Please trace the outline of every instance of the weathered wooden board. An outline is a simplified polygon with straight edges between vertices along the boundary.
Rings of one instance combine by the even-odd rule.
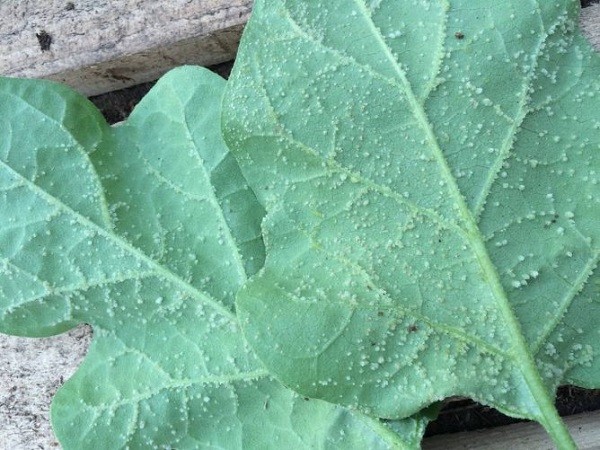
[[[600,3],[598,4],[594,4],[586,8],[582,9],[581,18],[580,20],[585,34],[598,51],[600,51]]]
[[[166,1],[144,0],[75,0],[71,1],[57,0],[0,1],[0,74],[19,77],[47,78],[65,83],[88,95],[99,94],[155,79],[174,66],[185,64],[211,65],[234,58],[241,32],[251,10],[252,0],[174,0]],[[582,21],[591,39],[600,50],[600,5],[594,5],[582,10]]]
[[[173,0],[165,1],[143,0],[75,0],[71,1],[57,0],[0,1],[0,74],[18,77],[47,78],[65,83],[88,95],[98,94],[155,79],[174,66],[186,64],[210,65],[233,59],[235,54],[243,26],[250,15],[252,0]]]
[[[555,447],[541,426],[535,423],[521,423],[512,425],[476,431],[435,436],[424,440],[423,450],[528,450],[551,450]],[[568,426],[580,450],[600,450],[600,410],[595,412],[566,417],[565,422]]]

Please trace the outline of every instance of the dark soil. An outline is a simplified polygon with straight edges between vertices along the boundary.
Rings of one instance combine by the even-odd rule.
[[[112,92],[92,97],[90,99],[103,114],[108,122],[112,124],[125,120],[129,115],[135,106],[151,88],[156,83],[152,82],[148,82],[125,89]],[[226,78],[229,76],[233,63],[232,61],[210,67],[211,70]]]
[[[600,0],[581,0],[581,3],[582,7],[587,7],[593,4],[600,3]]]
[[[512,418],[504,415],[492,408],[484,406],[470,400],[453,400],[446,403],[436,420],[429,425],[426,431],[426,436],[449,433],[489,428],[521,422],[522,420]],[[600,390],[590,390],[569,386],[564,386],[558,389],[556,405],[561,417],[591,411],[600,410]]]

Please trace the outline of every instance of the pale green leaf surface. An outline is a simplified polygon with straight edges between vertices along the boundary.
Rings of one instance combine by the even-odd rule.
[[[83,321],[93,325],[94,339],[80,370],[58,391],[52,406],[53,427],[64,449],[125,448],[329,449],[344,448],[416,448],[430,416],[425,415],[390,425],[318,400],[305,400],[269,377],[243,341],[233,310],[233,298],[242,283],[261,266],[265,255],[259,228],[264,213],[223,142],[220,133],[220,106],[224,81],[209,71],[184,67],[165,76],[136,108],[127,122],[111,130],[91,103],[63,87],[40,81],[0,79],[0,331],[13,334],[35,336],[59,333]]]
[[[260,0],[254,8],[225,97],[224,130],[226,140],[268,213],[264,228],[268,256],[265,267],[238,295],[238,309],[247,338],[269,370],[286,384],[304,394],[355,407],[383,417],[404,417],[437,400],[453,395],[468,396],[514,416],[536,419],[550,429],[562,427],[552,403],[554,391],[561,382],[600,387],[598,274],[600,194],[600,60],[577,30],[577,1],[366,0],[305,1],[297,0]]]

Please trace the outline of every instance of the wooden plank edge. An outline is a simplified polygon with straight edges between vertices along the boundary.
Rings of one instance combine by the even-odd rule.
[[[252,0],[205,0],[201,2],[156,2],[149,0],[123,0],[117,3],[106,0],[81,0],[70,2],[30,0],[16,2],[0,2],[0,73],[7,76],[50,79],[67,84],[86,95],[95,95],[157,79],[169,69],[183,64],[211,65],[234,59],[242,29],[251,12]],[[594,46],[600,50],[600,3],[583,9],[581,17],[582,28]],[[41,49],[44,36],[45,32],[52,39],[45,51]]]
[[[0,74],[13,77],[42,78],[58,81],[69,85],[85,95],[95,95],[156,79],[173,67],[186,64],[211,65],[234,59],[243,27],[251,12],[252,0],[208,0],[189,2],[158,2],[150,0],[77,0],[70,2],[58,1],[22,0],[18,2],[0,2]]]
[[[455,433],[435,436],[423,440],[423,450],[524,450],[550,450],[555,448],[544,429],[537,423],[528,422],[475,431]],[[600,450],[600,411],[569,416],[563,418],[568,427],[580,450]]]
[[[172,68],[184,65],[210,66],[234,59],[243,29],[243,24],[220,30],[212,35],[192,38],[169,45],[145,50],[141,52],[102,62],[97,62],[91,65],[48,75],[41,77],[68,85],[87,96],[93,96],[133,86],[142,83],[156,80]]]

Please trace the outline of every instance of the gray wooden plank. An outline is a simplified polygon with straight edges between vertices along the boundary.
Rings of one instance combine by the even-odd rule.
[[[584,32],[587,37],[597,50],[600,51],[600,3],[591,5],[589,7],[582,9],[580,21]]]
[[[21,0],[17,1],[0,1],[0,74],[17,77],[45,78],[68,84],[86,95],[93,95],[155,79],[174,66],[186,64],[210,65],[233,59],[244,23],[248,19],[252,4],[251,0],[185,0],[165,1],[139,0],[75,0],[71,2],[60,0]]]

